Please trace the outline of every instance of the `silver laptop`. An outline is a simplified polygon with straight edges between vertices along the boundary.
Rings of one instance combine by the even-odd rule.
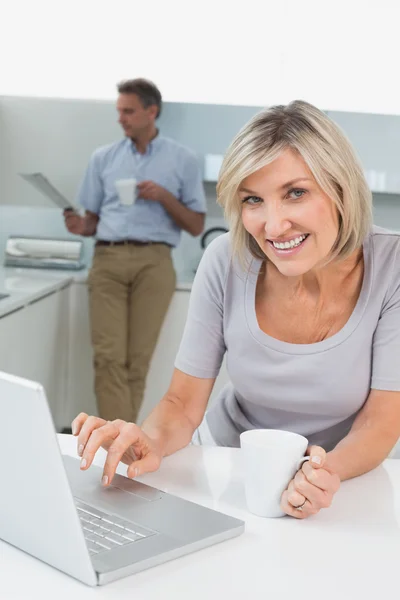
[[[78,459],[61,455],[56,434],[43,387],[39,384],[0,372],[0,410],[2,425],[0,448],[2,467],[2,481],[0,497],[0,538],[85,583],[92,586],[104,584],[241,534],[244,530],[244,522],[118,475],[114,479],[109,489],[101,485],[102,468],[93,466],[86,472],[80,471]]]

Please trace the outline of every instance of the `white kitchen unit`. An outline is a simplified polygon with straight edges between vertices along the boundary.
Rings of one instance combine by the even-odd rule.
[[[88,294],[87,284],[83,282],[75,282],[71,284],[70,305],[69,376],[67,396],[68,400],[65,404],[64,421],[68,424],[81,411],[91,414],[97,414],[93,385],[93,354],[90,340]],[[159,401],[168,389],[174,366],[175,357],[177,353],[185,324],[190,294],[190,285],[187,290],[177,288],[167,313],[149,369],[144,398],[138,421],[142,422]],[[228,379],[224,364],[213,391],[213,398]]]
[[[222,165],[223,159],[223,155],[213,154],[206,154],[204,157],[204,169],[203,178],[205,182],[217,182],[218,180],[220,170]]]
[[[68,372],[69,290],[69,283],[65,283],[64,288],[49,292],[48,294],[28,302],[14,312],[3,315],[0,319],[0,370],[39,382],[44,386],[49,402],[54,421],[57,428],[61,428],[63,424],[63,416]]]
[[[179,346],[186,320],[190,295],[190,291],[176,291],[172,299],[159,336],[158,342],[151,361],[146,383],[145,395],[138,419],[139,423],[144,420],[166,392],[169,386],[174,366],[175,359]]]
[[[20,308],[11,313],[0,318],[0,370],[6,372],[15,374],[15,370],[17,367],[18,354],[21,350],[22,339],[24,328],[24,308]]]
[[[170,383],[174,367],[175,358],[178,351],[185,325],[189,302],[190,291],[181,291],[177,290],[174,295],[161,331],[155,351],[153,355],[147,379],[143,404],[139,416],[139,424],[143,421],[167,391]],[[219,391],[228,380],[228,374],[227,374],[224,361],[221,370],[214,387],[210,400],[211,403]]]
[[[67,398],[64,415],[65,426],[69,426],[76,415],[80,412],[97,415],[97,410],[94,389],[93,355],[90,337],[90,331],[88,297],[88,287],[86,281],[78,282],[71,283],[69,312],[70,320],[69,355],[69,371],[67,391]]]

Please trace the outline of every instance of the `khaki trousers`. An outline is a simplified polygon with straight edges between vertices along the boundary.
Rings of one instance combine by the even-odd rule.
[[[120,419],[135,422],[143,399],[146,378],[150,362],[166,312],[175,289],[176,278],[171,257],[171,248],[165,244],[135,245],[128,244],[112,246],[96,246],[88,282],[89,286],[90,314],[92,343],[94,352],[95,390],[99,415],[106,420]]]

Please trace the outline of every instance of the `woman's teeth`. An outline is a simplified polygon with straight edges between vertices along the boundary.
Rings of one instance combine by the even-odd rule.
[[[284,242],[280,243],[276,242],[272,242],[273,246],[276,248],[281,250],[290,249],[297,247],[307,238],[308,234],[304,234],[292,240],[289,242]]]

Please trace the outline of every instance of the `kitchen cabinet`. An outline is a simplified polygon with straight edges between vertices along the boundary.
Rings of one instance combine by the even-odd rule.
[[[0,370],[41,383],[45,389],[53,419],[58,430],[62,427],[68,370],[69,291],[68,286],[24,306],[18,310],[0,318]]]
[[[159,338],[149,368],[143,402],[139,415],[138,421],[141,423],[156,405],[168,389],[171,380],[175,359],[179,346],[185,324],[187,314],[190,295],[190,291],[176,291],[172,299],[160,333]]]
[[[93,356],[90,338],[88,296],[87,284],[75,282],[71,285],[70,302],[69,373],[66,408],[64,414],[66,424],[70,423],[75,416],[81,411],[91,414],[97,414],[93,383],[94,376],[93,365]],[[177,353],[185,324],[188,308],[190,292],[177,290],[172,299],[151,361],[146,383],[144,398],[138,420],[139,424],[144,420],[166,392],[170,382],[174,366],[175,357]],[[212,394],[211,402],[228,378],[224,364]]]
[[[22,308],[0,318],[0,370],[17,375],[16,369],[18,360],[17,361],[18,353],[20,350],[24,326],[24,308]]]
[[[76,415],[80,412],[85,412],[92,415],[97,415],[97,410],[94,389],[93,354],[90,337],[90,331],[88,297],[88,288],[86,282],[75,282],[71,284],[69,315],[70,326],[69,349],[69,373],[67,391],[67,399],[64,414],[65,426],[69,426]]]
[[[167,391],[170,383],[174,367],[175,358],[177,354],[184,329],[189,305],[190,291],[176,291],[172,300],[162,328],[160,334],[158,342],[151,361],[146,383],[144,398],[138,420],[140,424],[148,415]],[[210,398],[210,404],[214,400],[219,391],[228,380],[228,376],[224,362]]]

